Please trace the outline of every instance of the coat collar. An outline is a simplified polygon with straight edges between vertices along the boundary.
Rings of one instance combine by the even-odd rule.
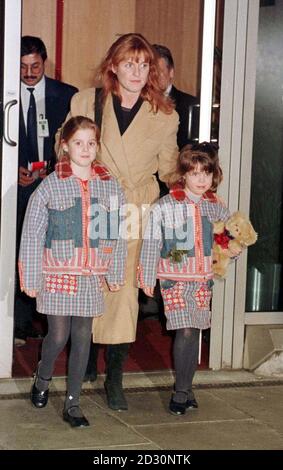
[[[154,113],[151,108],[151,105],[146,101],[143,102],[138,112],[129,126],[122,136],[121,135],[113,106],[112,95],[108,95],[103,111],[102,126],[102,148],[104,145],[107,149],[106,156],[102,149],[103,159],[109,167],[114,175],[119,179],[123,174],[123,180],[130,182],[134,179],[131,174],[131,168],[134,168],[133,159],[139,147],[143,146],[145,141],[161,127],[167,122],[167,116],[161,112]]]
[[[65,156],[61,158],[61,160],[56,164],[55,169],[55,171],[59,179],[65,179],[70,177],[74,175],[73,174],[71,166],[68,157]],[[112,177],[108,170],[105,166],[100,163],[96,161],[94,161],[92,165],[92,175],[91,179],[97,178],[97,177],[102,180],[105,181],[112,179]]]
[[[185,191],[184,190],[184,184],[181,182],[177,182],[170,190],[170,194],[176,201],[180,202],[184,201],[187,197],[187,195]],[[200,199],[200,201],[203,200],[207,200],[210,202],[214,203],[218,202],[216,194],[211,191],[206,191],[208,192],[204,193]]]

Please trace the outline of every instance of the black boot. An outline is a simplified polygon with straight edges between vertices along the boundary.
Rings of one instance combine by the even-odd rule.
[[[107,400],[109,408],[116,410],[127,410],[128,406],[123,390],[122,385],[122,381],[123,365],[125,360],[126,360],[129,348],[129,343],[124,343],[122,344],[112,345],[108,345],[106,355],[106,361],[107,365],[106,370],[107,376],[106,374],[105,388],[107,396]]]
[[[97,361],[99,349],[99,345],[91,341],[91,343],[89,355],[88,362],[85,374],[83,381],[86,382],[91,381],[89,382],[94,382],[97,378]]]

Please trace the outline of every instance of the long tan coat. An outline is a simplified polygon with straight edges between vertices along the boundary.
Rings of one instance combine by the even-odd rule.
[[[178,114],[174,111],[170,116],[162,112],[153,113],[148,102],[144,102],[128,128],[121,137],[111,98],[109,95],[103,109],[103,116],[101,128],[101,149],[99,158],[119,181],[125,191],[127,202],[136,205],[141,215],[141,204],[152,204],[159,196],[159,186],[153,174],[158,171],[161,180],[166,181],[166,175],[174,169],[178,153],[176,138],[178,126]],[[106,292],[106,306],[104,315],[94,320],[93,325],[93,334],[94,342],[105,344],[113,344],[126,343],[135,341],[138,310],[138,290],[136,286],[136,275],[141,243],[141,230],[139,230],[138,239],[128,240],[128,254],[126,284],[117,293]],[[94,111],[95,89],[91,88],[78,93],[74,96],[71,102],[71,110],[68,117],[80,115],[94,119]],[[130,219],[132,226],[136,224],[133,220],[134,209],[132,209]]]

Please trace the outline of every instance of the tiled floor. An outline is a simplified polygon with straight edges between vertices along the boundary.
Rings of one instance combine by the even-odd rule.
[[[199,403],[199,410],[189,410],[185,416],[175,417],[168,412],[168,403],[171,394],[172,374],[151,374],[147,376],[130,374],[126,377],[127,395],[130,409],[126,412],[115,412],[108,409],[101,386],[103,380],[102,376],[96,385],[86,384],[81,400],[81,406],[91,425],[88,429],[71,429],[67,423],[63,422],[61,415],[64,397],[64,380],[57,379],[53,382],[48,406],[40,411],[31,406],[28,396],[30,380],[0,380],[0,405],[1,411],[0,434],[0,449],[21,450],[67,449],[72,450],[84,449],[123,450],[162,450],[241,449],[274,449],[283,450],[283,380],[262,380],[247,372],[216,372],[197,373],[195,394]]]

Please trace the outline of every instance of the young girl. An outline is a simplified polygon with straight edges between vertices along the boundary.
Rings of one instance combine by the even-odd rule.
[[[197,408],[198,404],[192,390],[192,382],[197,367],[199,338],[200,330],[210,328],[210,304],[213,281],[212,263],[213,221],[229,219],[229,211],[218,199],[215,192],[222,179],[222,174],[216,150],[211,144],[205,142],[194,146],[187,145],[181,150],[178,161],[178,170],[181,180],[171,189],[170,194],[164,197],[152,208],[145,234],[141,253],[138,277],[140,285],[147,296],[153,296],[156,277],[160,279],[160,284],[168,330],[176,330],[173,352],[176,378],[175,385],[175,392],[172,396],[169,406],[171,414],[182,415],[190,408]]]
[[[62,129],[59,153],[59,159],[54,172],[45,179],[31,197],[24,222],[19,259],[19,267],[21,282],[21,289],[28,295],[36,298],[38,311],[47,315],[48,323],[48,333],[43,342],[42,353],[31,392],[31,400],[34,406],[41,408],[46,406],[48,399],[48,390],[57,357],[71,336],[71,346],[68,369],[67,393],[62,418],[74,427],[81,427],[90,425],[79,407],[79,396],[88,358],[93,317],[101,315],[104,309],[103,286],[106,282],[110,291],[117,291],[124,282],[126,250],[126,243],[119,235],[119,208],[125,202],[123,193],[115,178],[110,175],[106,168],[96,161],[96,152],[99,145],[99,129],[91,119],[80,116],[70,118]]]

